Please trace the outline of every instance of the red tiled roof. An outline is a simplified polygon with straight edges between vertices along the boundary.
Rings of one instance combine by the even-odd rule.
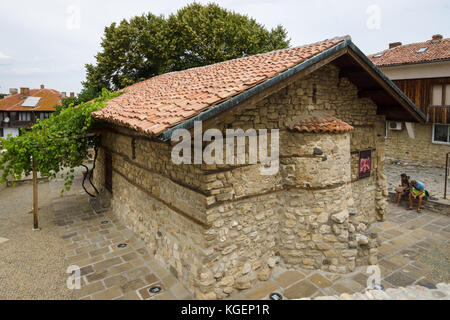
[[[370,55],[368,57],[376,66],[386,66],[404,64],[420,63],[431,62],[450,59],[450,38],[446,38],[434,43],[430,40],[425,42],[415,43],[400,46],[385,50],[376,54]],[[418,53],[416,51],[422,48],[427,48],[426,52]],[[383,54],[380,58],[373,57],[382,54]]]
[[[55,111],[54,105],[60,105],[61,93],[55,90],[51,89],[31,89],[29,96],[24,95],[19,93],[14,95],[5,97],[6,98],[0,100],[0,111],[51,111],[49,112]],[[39,97],[41,98],[38,103],[36,107],[22,107],[23,102],[25,101],[27,97]]]
[[[311,114],[297,117],[292,123],[290,127],[291,129],[299,132],[318,133],[339,133],[348,132],[354,130],[354,127],[343,121],[339,119],[328,114],[322,113],[315,113]]]
[[[342,37],[294,48],[285,49],[224,62],[202,67],[160,75],[136,84],[124,89],[124,94],[109,101],[107,107],[93,114],[96,118],[130,128],[148,135],[158,135],[164,131],[184,121],[273,77],[348,39],[347,37]]]

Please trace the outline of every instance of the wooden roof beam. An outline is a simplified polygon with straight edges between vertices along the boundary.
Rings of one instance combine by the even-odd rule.
[[[358,96],[361,98],[369,97],[369,98],[375,95],[385,95],[387,94],[385,90],[379,87],[380,88],[372,88],[362,89],[358,91]]]
[[[366,71],[360,67],[354,68],[346,67],[348,68],[341,68],[340,72],[339,73],[339,78],[349,78],[365,76],[366,75]]]

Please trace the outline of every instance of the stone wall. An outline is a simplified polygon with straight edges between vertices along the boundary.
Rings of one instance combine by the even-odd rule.
[[[423,124],[413,123],[414,129],[415,139],[409,138],[407,131],[403,123],[403,129],[399,131],[388,130],[388,135],[386,141],[386,157],[394,159],[399,159],[406,162],[424,164],[445,167],[446,158],[445,157],[446,153],[450,152],[450,145],[445,145],[432,143],[432,138],[433,124]]]
[[[345,273],[353,271],[356,265],[376,263],[376,235],[368,235],[366,231],[371,222],[383,219],[385,211],[386,181],[382,172],[384,165],[384,117],[376,116],[376,106],[370,99],[358,99],[357,90],[346,78],[339,79],[337,67],[328,65],[282,89],[276,93],[253,104],[244,104],[204,124],[204,130],[215,127],[223,132],[227,129],[280,129],[280,171],[274,176],[262,176],[259,172],[261,165],[176,165],[170,160],[171,150],[170,144],[133,136],[132,131],[116,128],[117,132],[104,135],[94,178],[97,186],[102,187],[104,183],[104,152],[111,152],[113,160],[113,186],[112,209],[128,227],[140,235],[158,259],[167,265],[175,276],[200,298],[226,298],[235,290],[249,288],[258,280],[266,280],[277,262],[291,266]],[[319,110],[333,115],[356,127],[352,133],[338,134],[307,134],[290,131],[288,126],[296,116]],[[358,181],[358,151],[372,149],[372,176]],[[321,155],[314,155],[314,149],[320,149]]]

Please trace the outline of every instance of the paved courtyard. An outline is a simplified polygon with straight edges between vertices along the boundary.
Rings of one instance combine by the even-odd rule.
[[[89,204],[87,194],[81,199],[76,197],[54,200],[53,209],[57,224],[61,227],[60,234],[65,249],[67,265],[73,265],[81,268],[82,288],[77,292],[79,297],[84,300],[109,300],[113,299],[132,300],[162,299],[166,300],[183,299],[193,299],[191,293],[186,290],[169,271],[153,259],[142,241],[120,223],[115,216],[108,211],[104,213],[95,213]],[[156,286],[161,290],[157,293],[150,292]]]
[[[450,217],[424,211],[420,214],[390,205],[388,218],[386,222],[373,224],[371,231],[378,232],[381,244],[379,248],[379,264],[381,275],[381,284],[386,288],[404,287],[414,284],[432,287],[441,282],[450,282]],[[318,271],[314,272],[303,270],[286,270],[280,267],[268,282],[260,286],[249,290],[240,294],[239,299],[244,298],[252,299],[260,297],[270,291],[280,292],[285,297],[291,299],[339,295],[344,293],[352,294],[366,291],[368,278],[367,267],[359,268],[356,272],[346,275],[337,275]]]
[[[84,286],[79,295],[87,299],[192,299],[192,295],[171,275],[169,271],[154,261],[142,242],[134,236],[132,232],[123,227],[111,213],[96,215],[87,206],[84,214],[78,205],[72,205],[67,201],[56,201],[54,210],[63,229],[69,264],[75,264],[82,267]],[[390,205],[388,221],[374,224],[371,231],[378,233],[382,244],[379,249],[379,264],[383,287],[392,288],[414,285],[423,285],[432,288],[437,284],[443,282],[450,282],[450,242],[450,217],[424,211],[421,215]],[[279,265],[269,280],[261,283],[253,288],[234,295],[229,299],[268,299],[270,294],[276,292],[289,299],[359,293],[366,291],[368,275],[366,267],[358,268],[356,272],[348,275],[340,275],[308,270],[288,270]],[[164,290],[156,295],[149,294],[148,289],[158,285]],[[116,247],[122,243],[126,243],[128,248],[120,249]]]
[[[88,202],[88,196],[79,188],[80,181],[76,181],[73,189],[63,198],[55,197],[61,188],[61,182],[40,183],[41,222],[42,232],[31,232],[31,185],[24,185],[0,192],[0,200],[4,205],[0,213],[0,299],[188,299],[193,299],[192,294],[182,286],[168,270],[154,260],[140,239],[122,225],[110,211],[96,214]],[[450,217],[424,210],[421,214],[390,205],[387,222],[373,224],[371,231],[379,234],[381,245],[379,249],[379,264],[383,286],[387,288],[417,285],[433,288],[437,283],[450,283]],[[338,296],[344,293],[352,295],[365,291],[368,277],[367,268],[358,268],[353,274],[339,275],[307,270],[288,270],[278,265],[269,281],[257,284],[254,288],[233,295],[228,299],[268,299],[270,293],[276,292],[289,299],[296,299],[308,297]],[[68,290],[66,286],[67,268],[71,265],[81,266],[82,290]],[[150,289],[161,287],[161,292],[152,293]]]
[[[424,211],[420,214],[390,205],[388,218],[386,222],[373,224],[371,231],[379,234],[381,245],[379,249],[379,266],[381,274],[381,284],[386,288],[406,287],[414,284],[433,288],[437,283],[450,283],[450,217],[434,213]],[[368,267],[360,267],[353,274],[339,275],[319,271],[297,270],[289,270],[278,266],[276,271],[268,281],[254,288],[242,292],[232,297],[236,299],[264,299],[274,292],[281,293],[285,298],[294,299],[309,297],[336,296],[336,295],[362,293],[367,289],[367,280],[370,275],[366,273]]]

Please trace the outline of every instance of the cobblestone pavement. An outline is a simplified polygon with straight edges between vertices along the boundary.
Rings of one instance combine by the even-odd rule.
[[[381,245],[379,249],[379,266],[381,278],[381,284],[386,288],[395,288],[415,285],[433,287],[442,282],[450,283],[450,217],[425,211],[420,214],[414,211],[408,211],[390,204],[388,217],[386,222],[373,224],[371,231],[379,234]],[[288,299],[297,299],[309,297],[339,296],[343,294],[351,295],[365,292],[369,276],[367,267],[359,267],[355,272],[345,275],[338,275],[320,271],[300,270],[289,270],[280,266],[275,268],[274,273],[268,281],[234,295],[231,299],[268,299],[270,294],[276,292]]]
[[[425,184],[426,188],[432,196],[442,199],[443,198],[445,179],[445,168],[441,168],[432,166],[414,164],[410,164],[403,162],[397,163],[391,160],[392,161],[386,161],[386,165],[385,170],[387,178],[388,188],[389,191],[393,191],[400,183],[400,174],[405,173],[413,179],[419,180]],[[448,183],[448,190],[447,195],[450,199],[450,177]]]
[[[55,200],[53,204],[55,216],[58,224],[61,228],[60,232],[61,240],[65,249],[67,266],[72,265],[81,267],[82,287],[77,292],[80,299],[87,300],[157,300],[194,299],[191,295],[169,271],[158,263],[149,253],[143,241],[137,238],[133,233],[123,226],[111,212],[96,214],[89,205],[88,195],[81,197],[75,197]],[[157,294],[150,291],[153,287],[162,288]],[[122,244],[127,246],[122,248]]]

